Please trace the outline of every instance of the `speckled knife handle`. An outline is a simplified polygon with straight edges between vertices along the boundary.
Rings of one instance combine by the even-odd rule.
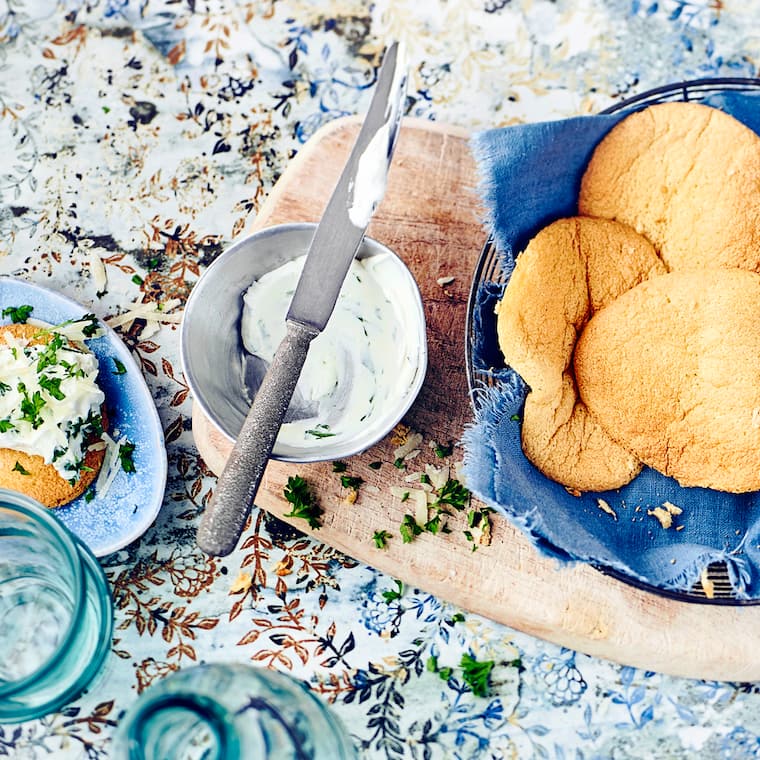
[[[276,352],[272,362],[264,377],[215,489],[213,497],[202,516],[197,534],[197,545],[209,555],[224,556],[232,552],[237,544],[252,506],[270,455],[306,358],[311,341],[317,336],[318,330],[294,321],[288,321],[286,335]]]

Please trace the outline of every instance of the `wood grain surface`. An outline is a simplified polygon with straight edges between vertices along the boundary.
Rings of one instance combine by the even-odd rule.
[[[384,200],[369,227],[368,234],[396,251],[412,270],[422,293],[428,330],[429,366],[423,389],[404,422],[424,435],[421,453],[403,472],[392,465],[394,446],[389,438],[346,462],[347,474],[363,478],[356,503],[350,503],[331,462],[298,465],[270,461],[255,504],[328,544],[409,584],[518,630],[604,659],[678,676],[737,681],[760,680],[760,606],[715,606],[675,600],[642,591],[582,564],[567,568],[539,555],[525,537],[504,518],[492,515],[492,542],[475,550],[463,535],[464,519],[458,515],[450,534],[423,533],[411,543],[403,543],[397,530],[410,505],[389,493],[392,485],[407,486],[405,475],[421,470],[426,462],[438,466],[461,459],[461,449],[442,460],[430,449],[430,442],[456,443],[472,415],[466,379],[464,341],[467,298],[473,271],[486,237],[475,189],[477,178],[465,131],[424,121],[404,120]],[[271,193],[249,232],[279,223],[318,220],[355,138],[359,122],[348,118],[328,124],[301,149]],[[321,528],[310,531],[304,521],[282,517],[291,508],[282,495],[288,476],[298,474],[310,483],[324,511]],[[193,415],[193,433],[199,450],[210,470],[220,474],[232,445],[212,425],[196,405]],[[371,536],[380,529],[392,534],[385,549],[376,549]],[[442,277],[456,278],[444,288],[437,282]],[[378,470],[368,464],[383,462]]]

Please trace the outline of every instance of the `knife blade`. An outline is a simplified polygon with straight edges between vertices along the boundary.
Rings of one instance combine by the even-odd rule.
[[[371,217],[384,194],[386,179],[399,131],[406,86],[406,75],[398,43],[394,42],[386,50],[368,111],[350,154],[313,236],[286,318],[286,335],[278,348],[258,390],[209,503],[201,518],[197,533],[197,545],[209,555],[224,556],[233,551],[243,530],[312,341],[325,327],[333,311],[343,282],[363,239]]]

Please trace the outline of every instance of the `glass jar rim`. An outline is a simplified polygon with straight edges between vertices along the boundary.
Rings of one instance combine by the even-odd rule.
[[[49,513],[48,509],[35,500],[19,492],[0,488],[0,510],[16,511],[29,518],[31,522],[45,529],[46,534],[61,549],[63,558],[70,568],[73,581],[73,597],[76,601],[76,607],[65,633],[50,656],[33,671],[17,680],[0,683],[0,697],[6,697],[23,690],[31,683],[44,676],[56,663],[59,652],[67,648],[75,636],[85,611],[85,569],[74,538],[62,524]]]

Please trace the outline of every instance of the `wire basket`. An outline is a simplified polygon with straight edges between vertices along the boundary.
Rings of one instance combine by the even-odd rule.
[[[497,372],[506,368],[498,346],[495,315],[477,311],[478,305],[477,295],[485,284],[489,284],[496,290],[503,289],[509,276],[503,271],[494,240],[488,238],[475,267],[468,303],[465,342],[467,378],[471,401],[476,410],[480,407],[485,391],[499,383]],[[711,96],[727,92],[760,92],[760,78],[714,78],[687,81],[662,86],[621,101],[600,112],[608,114],[640,110],[654,104],[666,102],[700,102]],[[597,570],[637,588],[661,596],[681,601],[732,606],[760,604],[760,599],[738,599],[733,591],[725,564],[717,563],[708,566],[705,586],[700,582],[690,589],[681,591],[664,589],[641,581],[616,570],[591,563]],[[473,360],[476,341],[496,348],[487,356],[488,368],[476,367]]]

